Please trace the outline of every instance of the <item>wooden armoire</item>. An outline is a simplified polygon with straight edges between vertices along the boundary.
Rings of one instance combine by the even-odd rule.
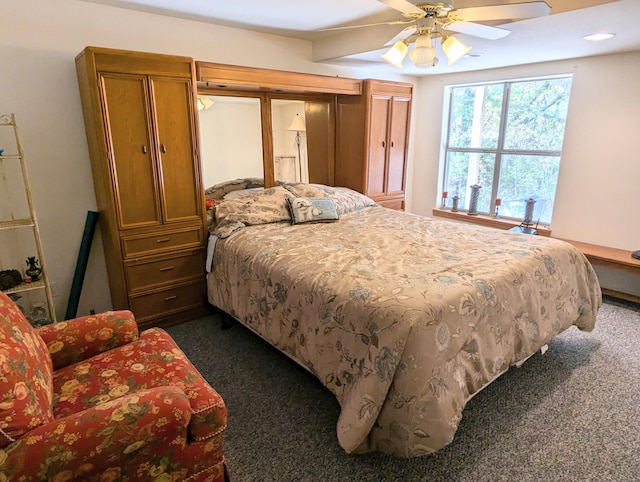
[[[363,94],[359,96],[338,96],[336,126],[336,150],[335,185],[348,187],[365,194],[383,206],[404,211],[408,142],[413,84],[407,83],[370,79],[363,82]]]
[[[164,326],[201,316],[207,307],[204,268],[206,226],[196,125],[194,60],[190,58],[87,47],[75,58],[87,136],[113,308],[132,310],[141,326]]]

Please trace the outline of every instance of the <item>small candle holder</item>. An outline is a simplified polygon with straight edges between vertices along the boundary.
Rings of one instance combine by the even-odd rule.
[[[471,190],[469,205],[468,212],[467,210],[467,215],[476,215],[478,214],[477,210],[477,206],[479,197],[479,191],[481,186],[477,184],[473,184],[475,185],[470,186]]]
[[[455,195],[452,199],[452,212],[458,212],[459,208],[459,196]]]
[[[532,198],[530,198],[525,201],[526,204],[525,209],[525,216],[522,223],[523,225],[528,226],[533,225],[533,212],[534,206],[536,202],[537,201]]]
[[[446,209],[446,205],[448,196],[448,192],[446,191],[445,190],[442,194],[442,198],[441,209]]]
[[[496,198],[495,202],[495,206],[494,213],[492,217],[496,219],[499,217],[499,211],[501,204],[501,200],[500,198]]]

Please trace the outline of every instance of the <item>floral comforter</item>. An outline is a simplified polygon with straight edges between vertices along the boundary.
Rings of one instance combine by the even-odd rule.
[[[213,267],[208,276],[208,301],[234,317],[312,372],[337,398],[342,409],[337,425],[339,443],[349,453],[379,451],[401,457],[412,457],[436,451],[452,441],[468,399],[510,367],[528,357],[572,324],[585,331],[592,330],[602,298],[597,278],[587,259],[572,246],[559,240],[431,219],[371,205],[341,213],[339,222],[295,225],[281,221],[242,227],[216,243]]]

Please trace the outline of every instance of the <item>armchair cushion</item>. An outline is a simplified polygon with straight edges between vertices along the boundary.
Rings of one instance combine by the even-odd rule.
[[[43,326],[35,330],[47,345],[52,361],[54,370],[89,358],[93,356],[133,341],[138,338],[138,328],[133,313],[127,310],[121,310],[86,316]]]
[[[37,427],[53,420],[52,400],[53,374],[52,364],[46,346],[19,309],[7,295],[0,291],[0,447],[4,447],[13,442],[16,438]]]
[[[64,417],[149,387],[168,386],[177,387],[187,395],[191,408],[192,416],[188,425],[190,436],[195,440],[205,440],[223,431],[227,422],[226,408],[222,398],[206,381],[175,343],[168,333],[158,327],[143,331],[138,339],[121,347],[97,355],[89,360],[68,366],[54,372],[54,414],[56,418]]]
[[[185,458],[183,454],[189,451],[186,427],[191,416],[188,397],[176,387],[157,387],[140,391],[55,420],[37,428],[4,450],[0,449],[0,466],[5,474],[20,474],[28,480],[184,480],[187,473],[216,470],[211,465],[211,460],[223,460],[222,444],[207,444],[198,448],[199,456]]]

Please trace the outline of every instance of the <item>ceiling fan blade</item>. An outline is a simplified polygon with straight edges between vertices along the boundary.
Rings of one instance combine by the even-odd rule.
[[[477,7],[462,8],[454,11],[456,17],[461,20],[474,22],[479,21],[511,19],[520,19],[538,17],[549,15],[552,9],[543,1],[535,1],[513,4],[497,5]]]
[[[465,22],[454,22],[447,24],[445,28],[448,30],[452,30],[456,32],[466,34],[491,40],[499,39],[505,37],[511,33],[510,31],[502,28],[494,27],[476,23],[463,21]]]
[[[399,33],[383,45],[386,46],[392,45],[401,40],[403,40],[409,37],[415,33],[417,29],[417,25],[413,25],[405,28]]]
[[[404,14],[411,14],[412,17],[418,16],[423,17],[427,14],[425,11],[411,3],[406,0],[377,0],[380,2]]]
[[[363,27],[367,27],[383,25],[402,25],[414,22],[411,18],[407,20],[401,20],[381,22],[363,24],[347,25],[346,26],[330,27],[321,29],[317,29],[318,32],[329,31],[343,30],[359,28]]]

